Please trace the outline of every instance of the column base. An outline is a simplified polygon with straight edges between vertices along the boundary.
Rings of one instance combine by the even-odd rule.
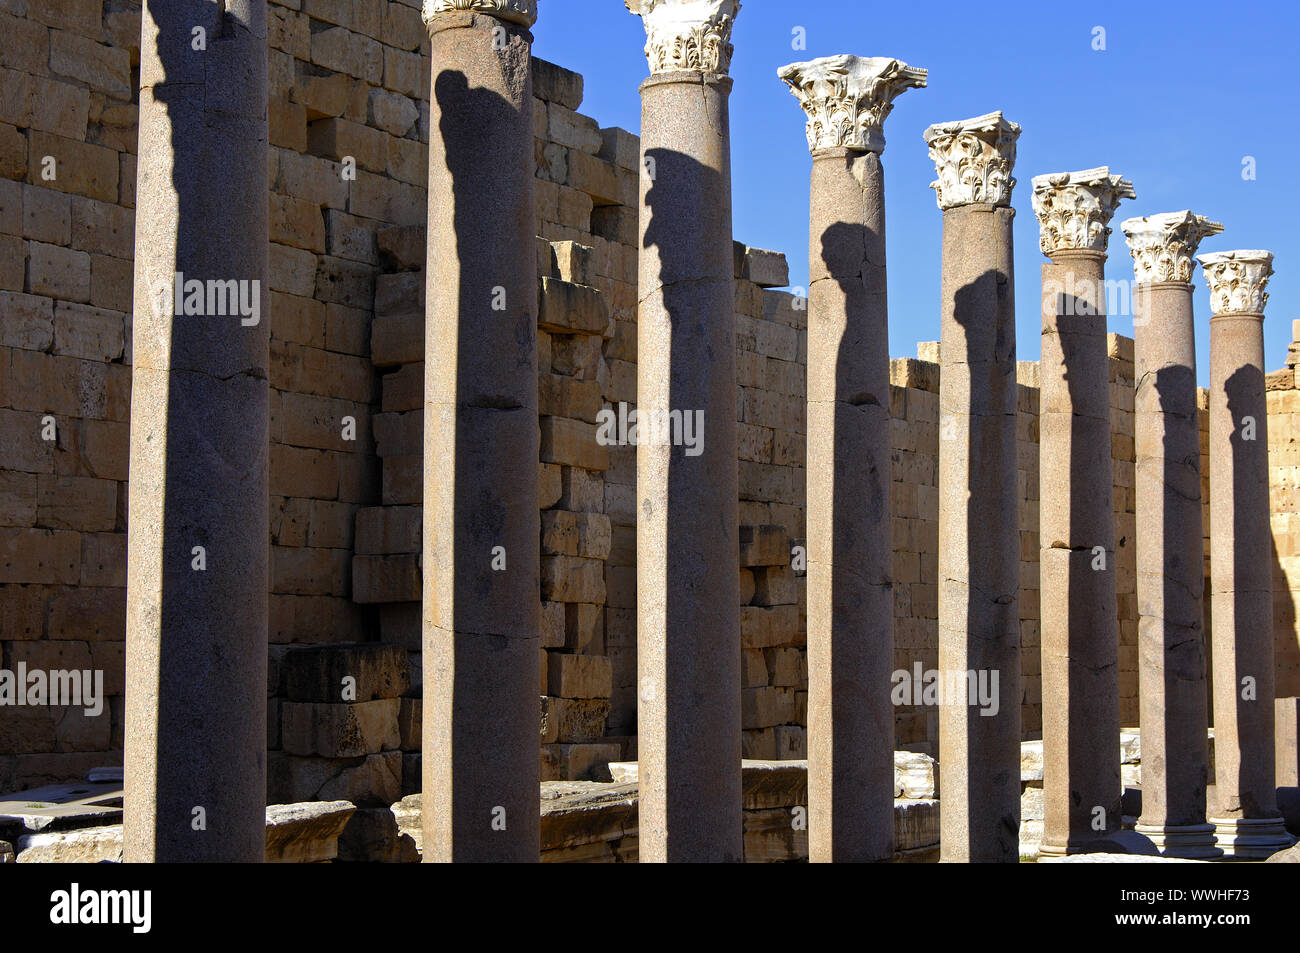
[[[1079,836],[1070,838],[1066,844],[1044,842],[1040,844],[1039,851],[1040,856],[1056,857],[1092,853],[1154,855],[1158,853],[1149,837],[1141,836],[1129,828],[1106,832],[1090,832],[1089,836]]]
[[[1228,859],[1262,860],[1293,845],[1296,841],[1285,829],[1281,816],[1273,818],[1210,818],[1215,828],[1215,839]]]
[[[1144,824],[1139,821],[1135,826],[1135,832],[1149,840],[1161,856],[1184,859],[1198,859],[1205,860],[1221,858],[1224,851],[1215,843],[1215,826],[1209,823],[1196,825],[1174,825]]]

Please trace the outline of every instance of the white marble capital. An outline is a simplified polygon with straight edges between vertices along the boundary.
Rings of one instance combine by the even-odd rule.
[[[1132,182],[1112,174],[1107,166],[1092,169],[1035,176],[1032,181],[1031,204],[1040,224],[1040,248],[1047,257],[1064,250],[1085,250],[1105,253],[1110,233],[1109,223],[1120,200],[1136,197]]]
[[[1016,155],[1016,144],[1022,126],[1005,120],[999,110],[979,117],[932,125],[922,134],[929,147],[929,155],[935,164],[938,178],[932,184],[940,208],[945,210],[968,204],[987,204],[1009,206],[1011,193],[1017,181],[1012,176]]]
[[[1265,289],[1272,273],[1273,254],[1265,250],[1233,250],[1197,256],[1210,289],[1212,314],[1251,313],[1262,314],[1268,299]]]
[[[1223,225],[1186,210],[1125,219],[1121,224],[1134,264],[1136,283],[1177,282],[1190,283],[1196,263],[1195,256],[1200,243],[1205,238],[1223,232]]]
[[[739,0],[624,0],[629,12],[641,17],[647,34],[646,54],[652,74],[680,71],[696,71],[727,75],[734,47],[730,41],[733,24],[741,5]]]
[[[892,58],[837,55],[788,65],[778,70],[778,76],[788,85],[808,116],[806,131],[811,152],[839,147],[880,154],[884,148],[883,124],[893,107],[893,100],[906,89],[926,86],[927,72]]]
[[[537,0],[424,0],[422,14],[424,22],[428,25],[440,14],[460,12],[469,12],[487,14],[505,21],[517,23],[529,28],[537,21]]]

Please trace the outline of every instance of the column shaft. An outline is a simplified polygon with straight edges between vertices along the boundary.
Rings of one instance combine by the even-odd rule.
[[[812,177],[808,363],[808,506],[809,848],[812,861],[879,861],[893,859],[894,717],[890,691],[893,641],[892,541],[890,525],[890,391],[886,281],[883,168],[878,154],[833,148],[815,153]]]
[[[124,857],[141,862],[261,862],[265,849],[267,628],[268,624],[268,380],[267,59],[265,4],[254,0],[149,0],[143,7],[135,272],[127,606]],[[190,47],[195,27],[204,28],[208,49],[198,54]]]
[[[1210,431],[1211,608],[1213,641],[1216,795],[1213,819],[1224,851],[1239,857],[1263,856],[1287,845],[1276,803],[1274,735],[1274,676],[1267,434],[1262,313],[1216,313],[1211,322]]]
[[[939,578],[939,669],[946,682],[959,682],[960,692],[945,692],[940,709],[941,858],[946,861],[1017,862],[1020,806],[1020,744],[1019,533],[1017,480],[1017,401],[1012,224],[1014,210],[1001,206],[967,203],[944,211],[941,311]],[[966,689],[967,680],[977,688],[982,683],[991,695],[989,705],[982,705]]]
[[[641,861],[740,861],[742,852],[739,605],[732,571],[739,563],[733,267],[728,98],[732,80],[720,74],[685,70],[655,74],[642,84],[642,152],[638,337],[638,410],[642,436],[637,446],[637,605],[639,690],[638,749],[640,768],[639,844]],[[704,451],[691,457],[680,444],[646,439],[647,419],[670,414],[703,415]]]
[[[1203,623],[1203,545],[1199,427],[1192,286],[1184,281],[1137,284],[1135,295],[1135,377],[1136,536],[1142,777],[1142,813],[1137,829],[1167,855],[1204,857],[1217,854],[1205,817],[1208,768],[1206,669]]]
[[[1040,376],[1040,569],[1045,821],[1042,851],[1049,855],[1097,849],[1121,827],[1118,682],[1118,614],[1115,577],[1115,547],[1109,377],[1104,281],[1104,251],[1056,251],[1053,262],[1042,267],[1043,301]]]
[[[423,643],[425,670],[423,745],[425,861],[537,861],[539,856],[539,738],[538,734],[539,562],[535,219],[530,34],[526,26],[479,13],[441,11],[429,21],[434,66],[430,107],[429,198],[424,426]]]

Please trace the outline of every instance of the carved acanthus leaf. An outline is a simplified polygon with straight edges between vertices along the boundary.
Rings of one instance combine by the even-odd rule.
[[[728,73],[733,47],[730,41],[733,24],[741,5],[739,0],[625,0],[628,10],[642,18],[647,35],[645,51],[652,74],[679,71],[696,71],[720,74]]]
[[[1222,233],[1223,225],[1187,210],[1126,219],[1120,224],[1134,262],[1135,280],[1139,283],[1174,282],[1190,283],[1196,263],[1195,255],[1201,241],[1205,238]]]
[[[884,147],[883,123],[893,108],[893,100],[906,89],[926,86],[927,70],[912,67],[896,59],[881,57],[864,58],[850,55],[839,55],[785,66],[778,71],[779,77],[787,83],[808,116],[807,137],[811,151],[841,147],[880,154]]]
[[[1109,223],[1120,200],[1136,197],[1132,183],[1110,172],[1108,166],[1093,169],[1036,176],[1032,181],[1031,204],[1040,224],[1040,247],[1046,256],[1064,250],[1106,251],[1110,234]]]
[[[518,23],[529,28],[537,21],[537,0],[424,0],[422,14],[424,22],[428,25],[439,14],[458,12],[472,12],[492,15],[502,20]]]
[[[1265,250],[1234,250],[1198,256],[1210,289],[1212,314],[1243,313],[1263,313],[1268,297],[1265,289],[1272,273],[1273,254]]]
[[[979,117],[929,126],[923,134],[939,177],[932,184],[940,209],[980,203],[1007,206],[1016,181],[1012,176],[1016,155],[1016,143],[1022,126],[1004,119],[1000,110]]]

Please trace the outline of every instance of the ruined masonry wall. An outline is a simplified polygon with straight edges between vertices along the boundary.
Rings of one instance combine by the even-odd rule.
[[[272,801],[336,795],[380,806],[418,788],[420,737],[419,569],[424,235],[430,63],[418,0],[271,0],[269,5],[271,294],[271,666],[268,741]],[[109,698],[105,716],[86,719],[79,709],[13,708],[0,716],[0,791],[71,779],[121,759],[126,515],[140,4],[131,0],[0,0],[0,316],[0,667],[102,669]],[[539,687],[544,777],[598,777],[606,762],[636,757],[635,449],[596,443],[596,414],[636,400],[637,138],[580,115],[583,77],[537,60],[534,109],[538,218],[543,664]],[[744,754],[763,759],[799,757],[806,751],[805,582],[789,558],[804,539],[804,376],[807,313],[790,293],[782,256],[736,245],[736,290],[741,552],[737,596],[742,606]],[[937,345],[921,345],[918,359],[895,360],[892,369],[896,666],[937,664]],[[1292,365],[1269,378],[1279,695],[1300,694],[1295,595],[1300,586],[1300,458],[1294,459],[1300,403]],[[1137,721],[1136,606],[1133,573],[1132,342],[1113,335],[1110,343],[1121,632],[1120,685],[1122,723]],[[1033,738],[1042,726],[1038,649],[1036,366],[1021,364],[1020,462],[1024,733]],[[375,674],[376,696],[353,711],[320,693],[334,675],[328,656],[289,651],[347,642],[388,643],[347,658]],[[936,712],[905,705],[896,716],[898,746],[936,754]],[[360,717],[365,750],[334,746],[311,732],[313,724]],[[355,440],[343,437],[345,417],[356,420]],[[355,160],[355,179],[343,176],[345,156]]]

